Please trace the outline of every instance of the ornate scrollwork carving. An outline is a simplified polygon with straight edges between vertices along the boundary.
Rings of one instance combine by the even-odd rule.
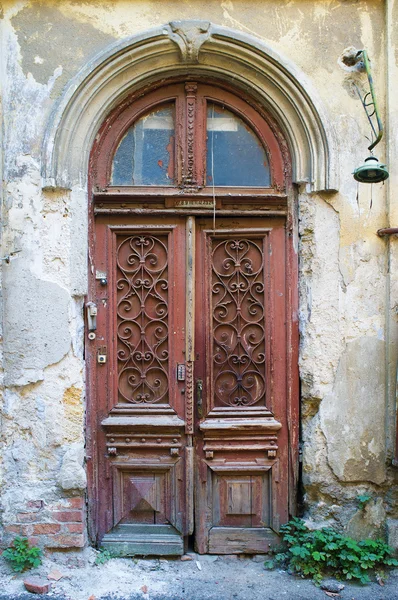
[[[210,22],[204,21],[193,21],[174,21],[169,23],[171,29],[170,38],[173,41],[178,45],[181,53],[182,62],[187,63],[199,63],[199,52],[202,45],[210,36]]]
[[[186,424],[186,434],[193,434],[194,430],[193,427],[194,405],[194,392],[193,369],[193,361],[187,361],[186,364],[185,397],[186,401],[186,412],[185,416]]]
[[[259,404],[264,405],[266,388],[265,375],[264,281],[262,240],[237,238],[220,241],[217,237],[213,242],[212,251],[212,300],[213,332],[213,378],[215,406],[225,405],[237,408]]]
[[[168,277],[167,273],[168,263],[167,236],[147,235],[143,233],[128,237],[121,242],[117,249],[117,281],[118,381],[119,393],[123,400],[133,404],[150,404],[167,401],[168,387],[168,363],[169,353],[168,330]]]
[[[187,137],[186,141],[187,145],[187,156],[186,171],[184,175],[184,186],[192,186],[196,184],[195,169],[195,127],[196,105],[197,84],[193,82],[188,82],[185,84],[186,98],[186,123]]]

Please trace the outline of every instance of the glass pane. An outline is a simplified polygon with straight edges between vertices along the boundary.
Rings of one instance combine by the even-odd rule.
[[[111,185],[123,185],[127,186],[136,185],[154,185],[158,186],[173,185],[174,171],[174,104],[169,104],[155,110],[140,118],[127,132],[121,141],[116,151],[113,161],[112,170]]]
[[[236,115],[220,106],[213,103],[208,103],[207,112],[207,150],[206,175],[207,185],[221,186],[258,187],[270,187],[271,183],[269,163],[265,150],[258,138],[251,128],[247,125]]]

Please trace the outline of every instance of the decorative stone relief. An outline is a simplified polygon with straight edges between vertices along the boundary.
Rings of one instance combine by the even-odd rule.
[[[169,23],[172,33],[170,33],[170,39],[177,44],[181,52],[182,63],[199,63],[199,52],[202,45],[210,36],[210,22],[193,20],[191,21],[174,21]]]

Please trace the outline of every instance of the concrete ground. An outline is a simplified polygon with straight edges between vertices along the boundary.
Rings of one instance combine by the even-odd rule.
[[[374,583],[364,586],[354,585],[343,581],[345,588],[338,594],[327,593],[313,585],[311,581],[301,579],[280,570],[269,571],[264,569],[264,557],[244,558],[191,555],[191,561],[148,559],[112,559],[100,566],[95,565],[96,552],[90,549],[79,555],[59,554],[46,557],[41,567],[29,573],[47,578],[50,573],[62,578],[53,582],[49,595],[35,595],[24,591],[23,580],[27,575],[15,575],[4,560],[0,558],[0,600],[32,600],[36,598],[47,598],[53,600],[288,600],[311,600],[333,598],[345,600],[398,600],[398,570],[391,573],[384,586]]]

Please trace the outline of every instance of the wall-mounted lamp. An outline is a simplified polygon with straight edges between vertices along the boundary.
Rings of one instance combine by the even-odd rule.
[[[380,163],[376,156],[371,155],[365,159],[363,164],[354,170],[353,174],[355,180],[365,183],[377,183],[386,180],[389,176],[389,174],[386,165]]]
[[[362,63],[367,75],[369,86],[369,91],[363,97],[357,87],[357,91],[371,127],[372,135],[375,138],[368,148],[371,153],[365,160],[363,164],[354,170],[353,174],[356,181],[367,183],[377,183],[386,180],[389,176],[386,165],[380,163],[378,159],[373,154],[373,148],[381,141],[383,134],[383,126],[377,104],[370,64],[366,50],[359,50],[355,57],[357,63]],[[376,120],[376,124],[372,121],[374,116]]]

